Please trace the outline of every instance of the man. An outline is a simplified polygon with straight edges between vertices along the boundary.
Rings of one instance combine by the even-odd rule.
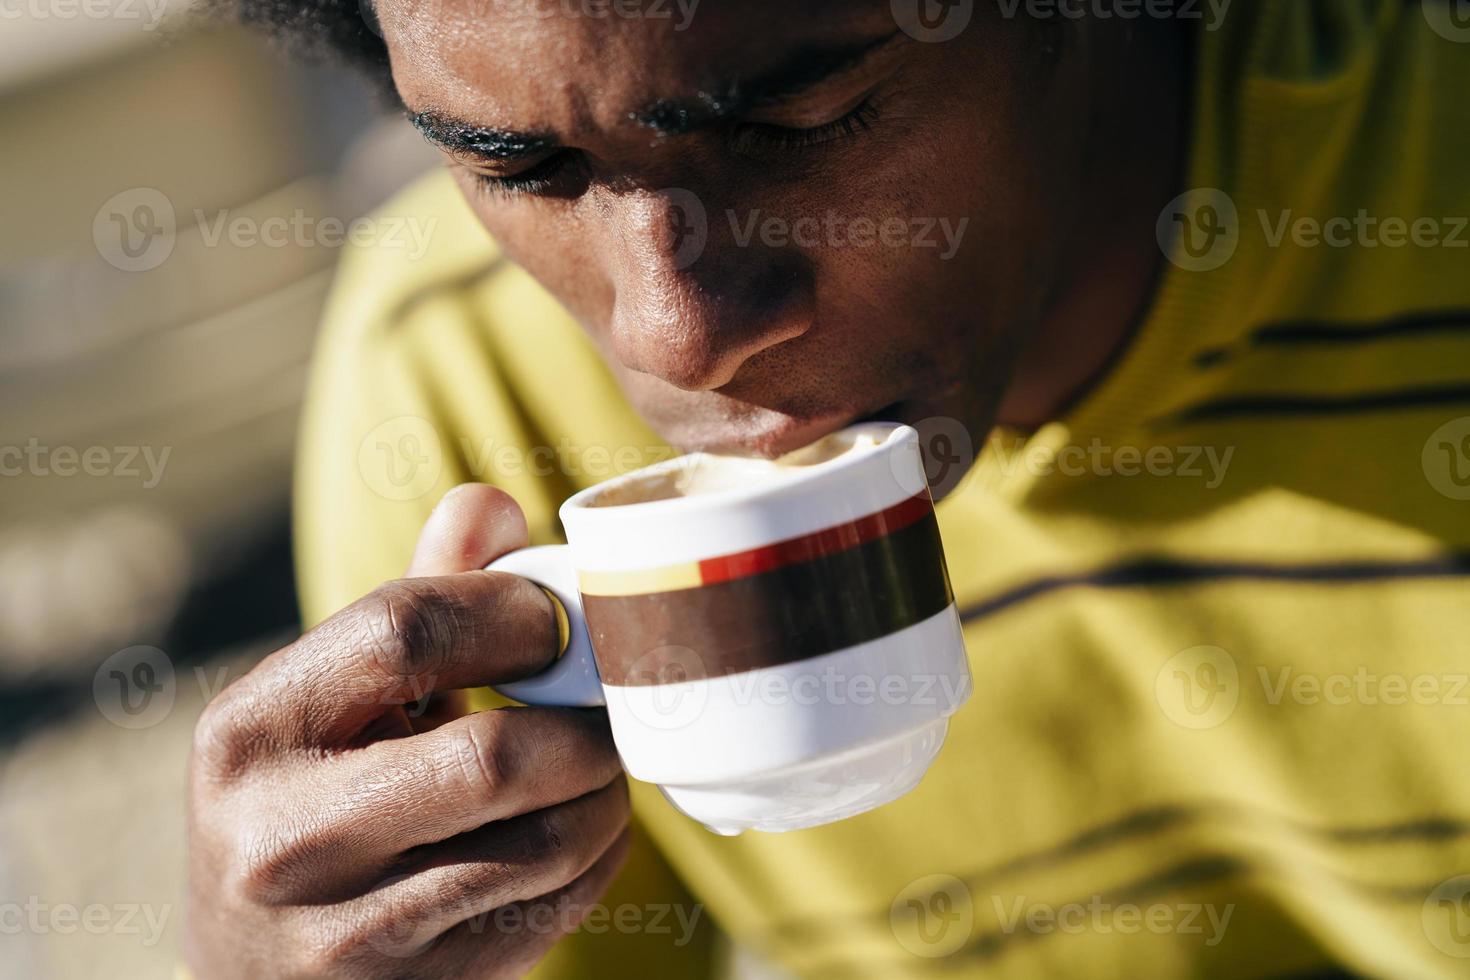
[[[1470,184],[1466,183],[1470,49],[1456,6],[1379,0],[1224,4],[636,3],[244,1],[243,17],[328,43],[385,78],[449,166],[384,208],[380,245],[347,255],[320,345],[301,447],[297,508],[301,586],[312,630],[220,695],[201,720],[192,763],[190,963],[199,977],[252,976],[694,976],[769,969],[814,976],[1460,975],[1470,954],[1470,645]],[[669,452],[697,447],[773,455],[870,415],[914,422],[925,436],[953,586],[965,620],[976,689],[921,787],[888,807],[808,832],[717,838],[671,809],[651,786],[626,782],[599,713],[514,707],[468,713],[464,690],[533,673],[556,655],[555,612],[535,585],[478,569],[510,549],[558,539],[555,507],[570,492]],[[409,220],[434,230],[427,255],[395,248],[385,230]]]

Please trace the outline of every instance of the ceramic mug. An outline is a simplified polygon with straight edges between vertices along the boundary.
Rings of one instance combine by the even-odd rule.
[[[718,833],[792,830],[840,820],[894,800],[916,786],[942,745],[950,717],[970,695],[968,662],[915,429],[895,423],[866,423],[850,427],[775,461],[695,454],[665,461],[578,492],[559,508],[568,544],[513,551],[487,567],[533,579],[557,599],[567,615],[569,640],[563,653],[546,671],[496,689],[525,704],[605,707],[622,763],[632,777],[657,784],[674,806]]]

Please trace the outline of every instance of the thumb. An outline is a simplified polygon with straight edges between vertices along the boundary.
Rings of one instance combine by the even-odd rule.
[[[523,511],[510,495],[495,487],[485,484],[466,483],[453,488],[439,502],[423,527],[407,572],[408,577],[435,576],[477,570],[506,553],[527,546],[530,537]]]

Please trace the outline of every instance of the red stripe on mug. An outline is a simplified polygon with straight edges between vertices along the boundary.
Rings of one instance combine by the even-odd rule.
[[[706,585],[741,578],[846,550],[906,528],[933,511],[933,503],[927,489],[886,509],[848,523],[827,528],[805,535],[747,550],[698,562],[701,582]]]

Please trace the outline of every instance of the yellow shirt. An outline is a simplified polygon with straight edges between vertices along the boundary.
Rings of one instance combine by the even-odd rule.
[[[1201,32],[1187,187],[1205,188],[1160,219],[1181,232],[1145,323],[1105,382],[1063,418],[1033,434],[996,433],[972,474],[937,510],[977,686],[926,781],[902,801],[836,825],[781,835],[714,836],[672,810],[650,785],[633,785],[640,841],[598,927],[563,941],[541,970],[545,976],[704,976],[711,968],[709,925],[778,966],[807,976],[1280,976],[1334,965],[1382,976],[1453,977],[1470,968],[1470,837],[1470,229],[1470,44],[1456,43],[1440,11],[1395,1],[1235,2],[1219,31]],[[467,479],[498,483],[521,501],[537,542],[558,540],[555,507],[570,492],[668,451],[634,415],[574,322],[521,270],[503,261],[444,175],[433,175],[385,207],[385,214],[435,221],[427,256],[381,247],[347,255],[322,335],[300,449],[297,518],[300,580],[307,619],[315,622],[405,568],[421,522],[445,490]]]

